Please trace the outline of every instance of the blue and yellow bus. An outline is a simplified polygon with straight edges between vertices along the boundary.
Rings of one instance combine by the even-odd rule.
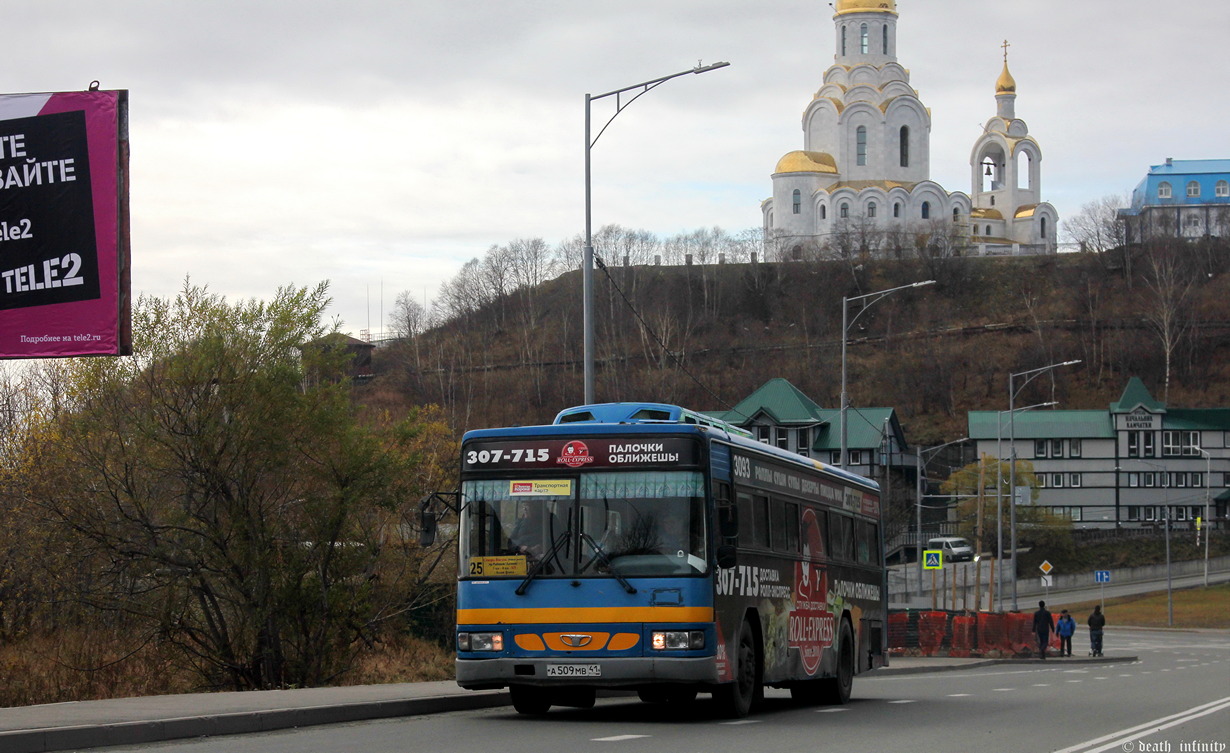
[[[458,684],[469,689],[509,688],[517,712],[543,714],[552,706],[590,707],[599,688],[634,690],[647,702],[683,702],[710,692],[725,716],[744,717],[768,686],[789,688],[793,696],[806,701],[843,703],[849,699],[854,675],[886,665],[886,591],[878,485],[865,478],[754,440],[744,430],[674,406],[641,402],[582,406],[562,411],[552,425],[476,430],[463,436],[459,514],[456,669]],[[434,512],[425,512],[424,527],[434,531]]]

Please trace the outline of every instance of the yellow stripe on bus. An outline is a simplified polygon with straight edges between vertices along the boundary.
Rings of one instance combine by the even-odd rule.
[[[633,607],[617,608],[601,607],[597,608],[528,608],[506,609],[458,609],[456,623],[464,625],[586,623],[655,622],[662,623],[685,622],[713,622],[714,610],[708,607]]]

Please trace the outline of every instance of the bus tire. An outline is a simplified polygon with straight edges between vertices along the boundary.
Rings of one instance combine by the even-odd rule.
[[[755,644],[755,635],[749,623],[745,621],[740,632],[739,642],[734,655],[734,677],[731,683],[719,686],[713,693],[721,716],[728,718],[743,718],[749,714],[759,688],[759,653]]]
[[[518,713],[526,715],[545,715],[551,707],[551,699],[547,689],[524,685],[511,685],[509,689],[513,707]]]
[[[855,648],[852,629],[848,620],[843,619],[839,630],[838,641],[836,648],[836,676],[822,681],[824,690],[823,699],[826,703],[834,705],[841,705],[846,703],[850,700],[852,689],[855,666]]]

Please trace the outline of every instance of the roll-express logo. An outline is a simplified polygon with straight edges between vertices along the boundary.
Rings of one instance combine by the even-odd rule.
[[[578,468],[593,462],[594,458],[589,454],[589,450],[586,444],[580,441],[572,441],[564,446],[561,456],[557,460],[557,464],[563,464],[571,468]]]

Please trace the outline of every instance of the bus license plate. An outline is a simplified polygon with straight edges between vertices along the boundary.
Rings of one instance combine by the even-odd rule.
[[[546,675],[549,677],[602,677],[601,665],[597,664],[572,664],[564,665],[548,664],[546,667]]]

